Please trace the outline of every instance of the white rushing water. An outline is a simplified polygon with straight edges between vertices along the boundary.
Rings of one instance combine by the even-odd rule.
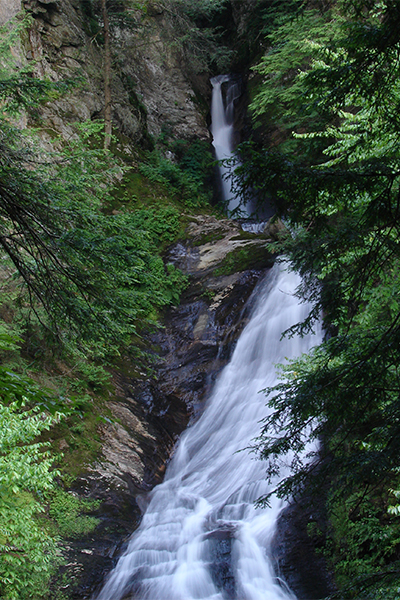
[[[265,465],[246,450],[239,452],[248,446],[260,432],[260,420],[268,414],[265,395],[259,391],[276,383],[275,364],[308,351],[312,345],[320,342],[319,335],[281,339],[282,332],[306,316],[310,307],[300,303],[293,293],[299,282],[298,276],[276,265],[264,281],[258,284],[256,305],[250,320],[240,337],[230,362],[221,373],[201,418],[182,435],[166,473],[165,480],[150,493],[148,506],[140,526],[131,539],[126,553],[119,561],[97,600],[119,600],[124,597],[152,600],[221,600],[229,598],[244,600],[286,600],[295,598],[288,589],[280,585],[273,571],[269,555],[269,547],[282,504],[275,497],[269,509],[255,508],[254,501],[271,489],[265,480]],[[228,573],[224,586],[218,573],[218,556],[225,547],[225,569]]]
[[[221,75],[210,79],[213,89],[211,107],[211,132],[213,136],[213,144],[217,160],[221,161],[229,159],[234,160],[235,157],[233,144],[234,126],[234,103],[241,92],[237,83],[232,82],[229,75]],[[223,200],[227,207],[228,214],[232,213],[239,206],[239,202],[231,189],[230,167],[220,163],[219,170],[222,182],[222,190]],[[222,86],[225,82],[229,84],[224,104]]]

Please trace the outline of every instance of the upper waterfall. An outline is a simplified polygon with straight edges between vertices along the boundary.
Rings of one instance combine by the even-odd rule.
[[[240,88],[237,82],[233,80],[229,75],[221,75],[211,79],[211,84],[213,88],[211,107],[211,132],[213,136],[213,144],[217,161],[223,161],[228,160],[239,163],[235,157],[233,144],[234,124],[234,103],[240,94]],[[220,163],[219,168],[222,184],[222,190],[223,200],[226,204],[228,215],[237,210],[239,206],[239,202],[232,189],[232,185],[231,168],[225,164]],[[225,101],[223,96],[222,85],[228,83]],[[243,211],[247,214],[246,207]]]

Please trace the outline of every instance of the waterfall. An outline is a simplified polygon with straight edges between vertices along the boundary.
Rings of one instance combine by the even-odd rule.
[[[281,333],[308,315],[311,306],[299,302],[294,293],[300,282],[299,276],[284,266],[277,264],[255,288],[256,300],[252,315],[238,341],[231,360],[221,373],[199,419],[183,433],[167,469],[164,481],[148,495],[148,502],[141,524],[131,538],[127,549],[108,578],[96,600],[119,600],[127,598],[141,600],[292,600],[296,597],[274,573],[270,553],[270,547],[279,514],[284,504],[273,495],[269,509],[260,509],[255,506],[256,499],[274,489],[279,481],[266,482],[265,465],[246,449],[260,433],[260,421],[268,415],[265,395],[259,391],[277,384],[276,364],[306,352],[321,340],[321,334],[281,339]],[[228,79],[224,76],[213,79],[214,90],[212,108],[214,144],[219,159],[232,155],[233,118],[232,113],[235,90],[228,94],[224,107],[221,86]],[[225,179],[224,188],[230,211],[235,209],[235,199],[230,197],[230,183]]]
[[[273,209],[268,203],[264,203],[262,210],[257,206],[256,197],[250,198],[242,205],[232,189],[232,172],[241,164],[234,147],[234,128],[235,102],[241,95],[241,85],[229,75],[221,75],[211,79],[212,88],[211,115],[211,131],[213,138],[212,144],[218,161],[224,161],[229,160],[230,166],[220,162],[218,167],[222,188],[222,199],[226,207],[227,215],[234,217],[243,217],[248,220],[242,224],[242,229],[255,233],[262,232],[266,222],[274,213]],[[223,84],[225,84],[225,96],[223,92]]]
[[[228,159],[235,160],[233,143],[234,125],[234,101],[240,96],[240,90],[238,84],[232,81],[229,75],[221,75],[210,79],[213,89],[211,107],[211,132],[213,136],[213,144],[217,160],[222,161]],[[231,188],[230,168],[223,164],[219,164],[219,169],[222,185],[222,190],[223,200],[226,204],[228,215],[239,208],[239,202]],[[223,98],[222,87],[224,83],[228,84],[225,103]],[[247,214],[246,207],[243,211]]]
[[[268,414],[265,396],[259,391],[276,383],[275,364],[308,351],[320,339],[316,336],[281,338],[281,332],[307,316],[310,306],[300,303],[293,293],[300,281],[297,275],[276,265],[264,281],[258,284],[256,305],[252,317],[240,337],[230,363],[223,370],[199,420],[182,435],[166,473],[165,480],[150,493],[148,506],[140,525],[97,600],[119,600],[129,593],[131,598],[153,600],[222,600],[238,598],[242,600],[288,600],[294,598],[293,594],[279,583],[273,571],[269,555],[269,547],[282,503],[276,497],[268,509],[255,508],[255,500],[272,489],[265,479],[265,466],[245,449],[259,433],[261,420]]]

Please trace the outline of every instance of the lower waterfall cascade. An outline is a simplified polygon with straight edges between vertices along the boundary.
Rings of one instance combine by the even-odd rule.
[[[300,302],[293,293],[301,281],[298,275],[277,264],[256,288],[257,299],[253,313],[238,341],[230,363],[222,371],[201,417],[182,435],[166,472],[165,480],[149,494],[147,507],[140,525],[132,537],[126,552],[119,560],[96,600],[119,600],[126,597],[138,600],[228,600],[292,600],[296,597],[274,574],[269,550],[271,541],[283,502],[273,497],[269,509],[255,508],[255,501],[271,490],[277,482],[266,483],[264,464],[246,449],[260,432],[260,420],[267,416],[266,398],[260,391],[275,384],[277,380],[275,365],[305,352],[321,341],[321,332],[303,337],[281,338],[282,332],[308,315],[311,306]],[[223,576],[218,570],[218,556],[224,552]]]

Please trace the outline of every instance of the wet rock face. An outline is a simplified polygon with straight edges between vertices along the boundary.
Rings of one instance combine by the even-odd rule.
[[[248,311],[243,311],[245,304],[261,274],[258,270],[239,273],[234,282],[226,285],[232,278],[227,281],[223,278],[206,282],[218,286],[214,291],[214,297],[210,299],[198,299],[195,286],[186,293],[180,306],[167,314],[165,331],[154,336],[153,341],[159,345],[162,361],[157,370],[157,387],[166,395],[173,394],[183,399],[194,416],[201,412],[204,399],[208,396],[218,374],[230,357],[239,334],[246,322]]]
[[[328,568],[326,561],[321,553],[318,553],[318,548],[323,548],[324,540],[322,533],[314,536],[308,534],[308,525],[315,526],[315,530],[324,530],[326,519],[324,512],[324,497],[317,498],[305,497],[289,505],[282,513],[278,521],[277,528],[272,544],[271,550],[275,560],[275,569],[278,575],[283,578],[299,600],[318,600],[328,597],[336,591],[332,572]]]
[[[234,573],[232,566],[232,539],[235,533],[228,527],[225,529],[219,529],[211,533],[208,538],[211,543],[211,556],[212,560],[211,567],[211,575],[216,586],[223,591],[227,600],[234,600],[236,596]]]

